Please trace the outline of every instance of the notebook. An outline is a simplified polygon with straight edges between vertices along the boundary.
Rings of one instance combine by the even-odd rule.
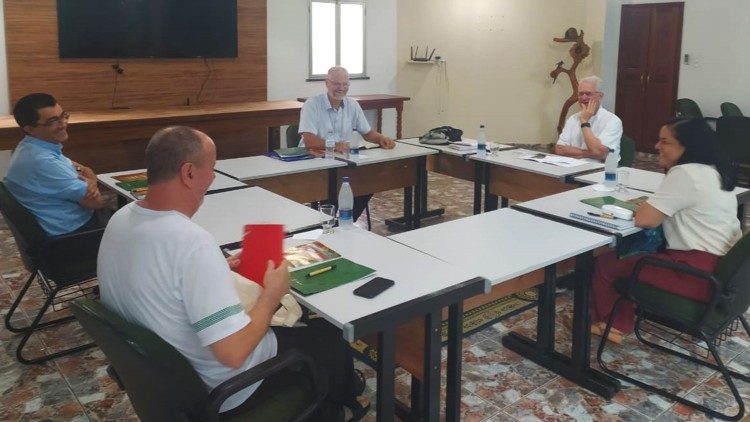
[[[305,296],[334,288],[347,283],[359,280],[375,273],[374,269],[356,263],[345,258],[340,257],[336,259],[321,263],[316,265],[295,270],[290,273],[291,278],[290,285],[292,289]],[[315,273],[322,270],[319,274]]]
[[[649,198],[646,196],[634,198],[627,201],[620,200],[611,196],[604,196],[602,197],[597,197],[582,199],[581,200],[583,203],[594,206],[601,209],[603,205],[608,205],[608,204],[620,206],[620,207],[636,212],[638,208],[641,203]]]
[[[294,147],[288,148],[277,149],[268,154],[269,156],[283,161],[293,161],[310,159],[315,157],[304,147]]]
[[[634,220],[611,219],[593,216],[587,214],[583,214],[575,212],[571,212],[569,217],[611,229],[616,230],[623,230],[628,229],[634,227]]]

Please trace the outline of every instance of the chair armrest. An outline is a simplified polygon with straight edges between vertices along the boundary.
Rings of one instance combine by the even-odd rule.
[[[48,237],[40,249],[39,266],[41,271],[47,276],[59,284],[64,285],[85,280],[96,276],[96,261],[99,247],[104,231],[104,227],[91,230]]]
[[[289,368],[300,363],[306,368],[311,378],[316,397],[316,406],[309,407],[308,412],[314,410],[323,399],[327,392],[325,386],[311,357],[295,349],[291,349],[281,355],[276,356],[254,367],[223,382],[213,389],[209,395],[203,414],[203,420],[212,421],[218,421],[220,407],[226,399],[241,390],[284,369]]]
[[[634,299],[634,289],[636,284],[641,283],[639,277],[642,270],[647,267],[657,267],[669,269],[707,281],[712,286],[712,296],[699,320],[702,325],[710,310],[714,308],[718,301],[721,295],[720,282],[713,274],[688,265],[664,260],[651,256],[645,256],[637,262],[627,286],[627,297],[635,302],[639,302]],[[691,282],[687,278],[684,282]]]

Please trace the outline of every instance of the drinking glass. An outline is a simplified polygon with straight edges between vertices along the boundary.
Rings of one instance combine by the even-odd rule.
[[[345,159],[349,159],[350,157],[350,149],[351,149],[349,141],[338,141],[340,142],[336,142],[336,150],[341,153],[344,157]]]
[[[629,183],[629,178],[630,174],[628,169],[623,168],[619,168],[616,173],[617,187],[617,191],[620,192],[626,193]]]
[[[331,204],[324,204],[319,207],[322,229],[323,227],[323,234],[328,234],[333,233],[333,227],[335,224],[336,209],[335,205]]]

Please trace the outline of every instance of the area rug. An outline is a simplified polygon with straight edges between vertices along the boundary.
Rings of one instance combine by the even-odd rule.
[[[536,305],[538,295],[537,288],[531,288],[524,291],[507,296],[470,310],[465,311],[463,317],[463,335],[468,336],[502,320],[510,317],[526,310]],[[356,358],[374,368],[378,359],[376,347],[372,347],[362,340],[358,340],[350,344]],[[448,321],[442,321],[441,338],[444,345],[447,341]]]

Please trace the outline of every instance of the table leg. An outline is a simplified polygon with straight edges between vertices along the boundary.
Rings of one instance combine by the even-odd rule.
[[[448,325],[447,365],[446,410],[446,422],[458,422],[460,418],[461,381],[462,365],[463,314],[463,303],[460,302],[449,306]]]
[[[337,168],[328,169],[328,199],[331,203],[335,203],[337,199]]]
[[[571,358],[554,350],[554,307],[544,302],[549,300],[549,289],[554,290],[555,278],[545,270],[545,285],[540,294],[538,332],[538,342],[513,332],[503,337],[502,342],[505,347],[605,398],[611,399],[620,387],[619,381],[597,370],[590,368],[589,294],[593,261],[593,252],[588,252],[577,257],[576,272],[579,276],[574,293],[574,309]],[[543,316],[547,323],[542,322]]]
[[[396,227],[404,229],[409,228],[417,228],[421,227],[421,219],[439,216],[444,213],[444,209],[440,208],[429,211],[427,211],[428,178],[426,168],[426,157],[417,157],[417,184],[414,191],[414,205],[413,214],[414,218],[412,222],[404,217],[402,217],[386,220],[386,224],[390,227]],[[407,190],[412,188],[404,188],[404,194],[407,195]]]
[[[378,422],[393,421],[395,414],[395,347],[394,330],[391,326],[378,333],[378,351],[377,374],[377,398],[376,409]]]
[[[402,118],[403,106],[403,102],[401,102],[395,107],[396,109],[396,138],[398,139],[402,139]]]
[[[384,109],[381,108],[377,109],[377,131],[380,133],[382,133],[382,120],[383,110]]]
[[[481,213],[482,188],[484,185],[484,164],[476,160],[475,165],[474,190],[473,207],[473,211],[474,215]]]
[[[485,212],[492,211],[496,210],[498,206],[498,196],[491,193],[490,188],[490,171],[492,166],[488,164],[483,165],[485,168],[483,176],[484,183],[485,201],[484,210]],[[503,196],[504,206],[502,207],[507,207],[507,200]]]
[[[427,421],[439,421],[440,397],[441,348],[441,313],[439,308],[425,315],[425,340],[424,349],[425,355],[423,371],[423,410],[422,414]]]

